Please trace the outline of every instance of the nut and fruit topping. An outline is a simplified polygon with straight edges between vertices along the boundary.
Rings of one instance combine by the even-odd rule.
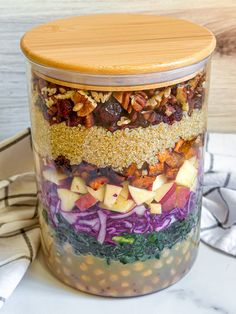
[[[43,113],[45,119],[51,124],[60,123],[65,121],[68,126],[76,126],[80,124],[90,128],[96,125],[105,127],[112,132],[118,129],[143,127],[147,127],[151,125],[156,125],[162,122],[170,125],[181,120],[184,115],[191,115],[194,109],[201,109],[204,102],[205,91],[204,87],[205,79],[205,72],[201,72],[192,79],[169,87],[138,91],[122,91],[106,92],[78,90],[54,84],[37,77],[33,73],[32,86],[35,101],[35,105],[39,107]]]

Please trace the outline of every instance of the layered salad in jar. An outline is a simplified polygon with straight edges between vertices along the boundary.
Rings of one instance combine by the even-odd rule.
[[[200,218],[203,151],[206,115],[205,94],[205,71],[202,70],[189,79],[174,85],[134,91],[103,91],[79,89],[53,83],[47,78],[37,73],[32,74],[31,86],[32,100],[31,108],[32,130],[40,204],[40,217],[42,244],[47,263],[56,276],[69,285],[86,292],[107,296],[132,296],[145,294],[162,289],[179,280],[190,268],[195,258],[199,241],[199,222]]]

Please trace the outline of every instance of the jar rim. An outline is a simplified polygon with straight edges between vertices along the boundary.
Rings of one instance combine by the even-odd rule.
[[[92,74],[88,74],[60,69],[48,67],[29,61],[32,71],[38,76],[53,83],[60,85],[77,88],[102,91],[111,90],[136,90],[156,88],[160,87],[173,85],[187,80],[193,77],[204,68],[210,59],[211,55],[203,60],[195,64],[180,68],[161,72],[151,73],[123,75],[112,75]]]

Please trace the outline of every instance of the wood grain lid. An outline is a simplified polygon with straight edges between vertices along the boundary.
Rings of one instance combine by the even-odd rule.
[[[47,23],[34,28],[27,32],[23,37],[21,41],[21,49],[29,60],[38,64],[58,69],[74,71],[82,73],[108,75],[137,74],[158,72],[176,69],[197,63],[210,55],[213,51],[215,47],[215,36],[207,29],[191,22],[171,17],[150,15],[134,14],[98,14],[100,15],[81,16],[62,19]]]

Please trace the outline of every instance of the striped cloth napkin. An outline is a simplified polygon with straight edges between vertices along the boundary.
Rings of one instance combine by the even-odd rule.
[[[24,275],[27,269],[36,256],[40,241],[37,213],[36,187],[33,169],[33,160],[30,137],[30,130],[27,129],[14,137],[0,144],[0,255],[0,308],[16,287]],[[209,245],[236,257],[236,171],[235,167],[236,161],[236,135],[226,134],[210,134],[207,138],[206,153],[204,187],[204,193],[202,210],[201,233],[201,239]]]
[[[236,257],[236,134],[219,134],[216,133],[208,135],[206,143],[205,170],[204,182],[201,227],[201,240],[207,244]]]
[[[39,235],[39,230],[37,214],[37,209],[35,175],[33,171],[33,159],[30,141],[30,129],[18,134],[14,137],[1,143],[0,146],[0,309],[23,277],[29,266],[36,256],[40,242]]]

